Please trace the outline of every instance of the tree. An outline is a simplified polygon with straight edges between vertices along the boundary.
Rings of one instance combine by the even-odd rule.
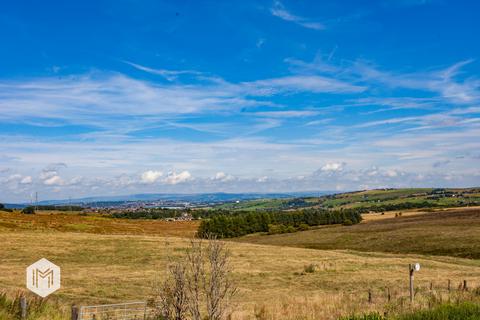
[[[24,214],[35,214],[35,210],[34,207],[30,206],[26,207],[22,210],[23,215]]]
[[[204,319],[217,320],[227,319],[229,315],[231,299],[236,294],[236,289],[231,280],[231,270],[229,262],[230,255],[224,243],[213,237],[209,237],[206,246],[202,240],[192,240],[186,256],[179,260],[170,264],[167,270],[167,279],[160,285],[154,283],[154,296],[151,300],[160,318],[166,320],[179,320],[188,319],[199,320]]]

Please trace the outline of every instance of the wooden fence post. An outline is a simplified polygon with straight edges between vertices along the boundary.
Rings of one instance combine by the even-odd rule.
[[[78,320],[78,307],[76,305],[72,305],[71,310],[71,320]]]
[[[371,289],[369,289],[368,294],[368,302],[371,303],[372,303],[372,294]]]
[[[448,286],[447,286],[449,293],[451,290],[451,281],[452,280],[448,279]]]
[[[412,265],[410,263],[409,266],[409,286],[410,298],[410,302],[413,303],[414,299],[414,269]]]
[[[467,280],[464,280],[463,283],[463,291],[468,291]]]
[[[21,317],[22,320],[25,320],[27,317],[27,301],[25,296],[22,296],[20,299]]]
[[[391,296],[390,289],[388,286],[387,291],[387,299],[389,303],[391,300]]]

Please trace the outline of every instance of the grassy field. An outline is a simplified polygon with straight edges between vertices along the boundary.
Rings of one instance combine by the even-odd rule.
[[[471,286],[479,286],[480,261],[445,257],[429,257],[410,255],[397,256],[392,254],[330,251],[280,247],[274,249],[270,246],[231,242],[229,246],[232,253],[232,263],[234,267],[234,278],[239,288],[239,293],[235,300],[236,308],[235,319],[250,319],[254,313],[264,313],[267,319],[297,319],[297,315],[304,315],[306,319],[333,319],[341,315],[384,308],[386,287],[391,288],[395,301],[404,301],[407,294],[406,267],[408,263],[420,261],[423,270],[416,278],[418,286],[427,293],[432,280],[436,289],[446,288],[447,279],[451,279],[455,287],[462,279],[468,279]],[[2,249],[0,255],[0,286],[12,293],[24,287],[25,267],[43,256],[62,267],[62,289],[50,298],[66,306],[72,303],[105,303],[147,299],[154,278],[163,277],[166,263],[185,252],[188,243],[187,239],[137,235],[94,235],[82,233],[33,231],[21,232],[1,232]],[[366,304],[368,289],[373,291],[375,304]],[[305,267],[311,264],[317,265],[317,271],[313,273],[304,272]]]
[[[347,208],[372,208],[382,205],[390,205],[409,204],[416,205],[426,203],[433,207],[460,207],[480,203],[480,188],[451,189],[409,188],[407,189],[389,189],[371,190],[351,192],[315,197],[296,198],[284,199],[262,199],[247,201],[243,201],[239,203],[229,203],[216,206],[219,208],[233,210],[279,210],[314,207],[334,209]]]
[[[251,235],[236,239],[238,241],[260,244],[329,250],[342,250],[346,249],[373,252],[412,253],[428,255],[441,255],[480,259],[480,208],[462,208],[420,214],[413,212],[398,218],[394,218],[392,212],[383,216],[379,214],[365,214],[366,221],[360,224],[352,226],[326,226],[307,231],[288,234],[270,235]]]
[[[291,234],[269,236],[255,235],[227,242],[232,255],[233,277],[240,291],[234,301],[235,311],[232,319],[335,319],[340,316],[373,311],[409,310],[407,264],[420,261],[423,269],[416,276],[418,307],[428,307],[432,301],[454,299],[465,294],[460,292],[447,293],[447,281],[451,280],[452,288],[456,288],[465,278],[471,288],[480,286],[480,260],[459,258],[453,256],[477,257],[480,249],[480,212],[477,208],[430,213],[408,212],[398,219],[392,214],[368,214],[365,222],[351,227],[335,226]],[[59,213],[44,212],[36,215],[24,215],[16,213],[0,213],[0,291],[5,290],[11,297],[24,288],[25,268],[43,256],[62,267],[62,289],[48,298],[48,302],[67,317],[69,307],[72,303],[81,304],[116,303],[149,298],[153,281],[164,277],[167,263],[183,255],[197,226],[196,222],[166,222],[158,220],[129,220]],[[41,320],[64,319],[50,314]],[[387,302],[386,288],[391,291],[392,301]],[[368,290],[373,293],[373,303],[368,303]]]
[[[17,231],[49,231],[74,232],[79,232],[103,234],[150,235],[190,237],[194,235],[199,225],[199,221],[175,221],[153,220],[138,220],[118,219],[97,215],[91,215],[87,216],[78,214],[54,211],[40,211],[33,215],[26,215],[18,212],[12,213],[4,212],[0,211],[0,232]]]

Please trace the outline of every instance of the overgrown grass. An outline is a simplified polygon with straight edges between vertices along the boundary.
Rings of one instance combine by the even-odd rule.
[[[384,316],[377,312],[360,315],[354,315],[340,318],[340,320],[476,320],[480,319],[480,304],[467,301],[456,304],[449,303],[440,305],[430,309],[420,310],[410,312],[398,315],[390,316]]]
[[[449,256],[480,259],[480,209],[468,208],[470,209],[459,209],[415,215],[375,220],[370,220],[365,214],[367,222],[351,226],[332,226],[316,228],[307,231],[288,234],[270,235],[252,235],[240,238],[235,241],[282,246],[287,246],[326,250],[346,249],[373,252],[408,253]]]
[[[57,303],[46,299],[42,299],[30,296],[27,296],[27,316],[26,320],[66,320],[67,316],[65,310]],[[0,293],[0,320],[16,320],[21,319],[20,299],[23,294],[19,293],[9,297],[6,293]]]
[[[480,319],[480,304],[471,302],[465,302],[458,304],[444,304],[429,310],[425,310],[417,311],[410,313],[398,316],[395,320],[476,320]]]

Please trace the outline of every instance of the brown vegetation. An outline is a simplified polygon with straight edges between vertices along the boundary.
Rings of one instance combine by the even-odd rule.
[[[138,220],[120,219],[112,218],[100,215],[83,215],[72,213],[67,213],[48,211],[40,211],[33,215],[26,215],[18,212],[12,213],[4,212],[0,212],[0,232],[17,231],[49,231],[76,232],[102,234],[152,235],[167,236],[192,237],[195,233],[199,225],[199,221],[175,221],[153,220]]]
[[[396,218],[388,218],[370,219],[366,213],[366,222],[353,226],[331,226],[318,228],[293,234],[267,235],[255,235],[243,237],[236,240],[250,243],[330,250],[355,250],[373,252],[408,253],[451,256],[480,259],[480,208],[461,208],[421,214],[405,214]]]

